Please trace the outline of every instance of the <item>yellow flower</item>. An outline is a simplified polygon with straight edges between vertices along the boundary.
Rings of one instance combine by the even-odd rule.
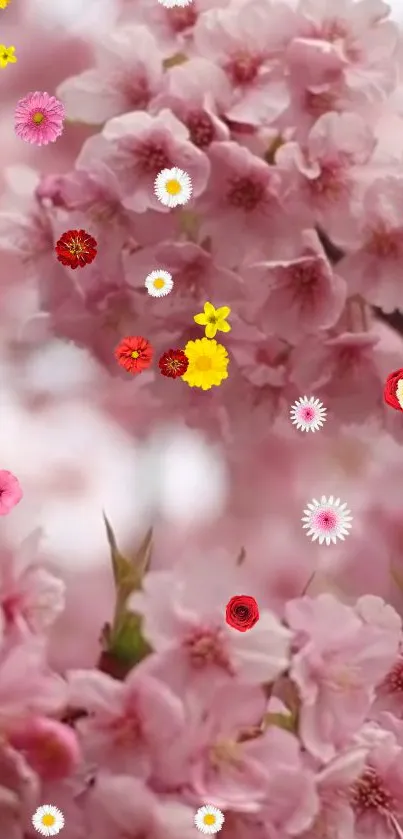
[[[15,47],[13,46],[6,47],[5,45],[0,44],[0,67],[2,68],[6,67],[8,63],[17,63],[17,57],[14,55],[15,51]]]
[[[188,342],[184,350],[189,362],[188,368],[182,378],[191,387],[198,387],[204,390],[208,390],[214,385],[219,386],[224,379],[228,378],[227,366],[229,361],[228,354],[225,348],[214,340],[210,340],[204,337],[203,338]]]
[[[5,9],[8,5],[10,1],[11,0],[0,0],[0,9]]]
[[[194,318],[194,321],[199,325],[205,326],[205,336],[208,338],[214,338],[218,330],[224,332],[228,332],[231,330],[231,326],[226,321],[226,319],[232,310],[228,307],[224,306],[220,308],[216,309],[210,302],[206,302],[204,306],[204,313],[197,314]]]

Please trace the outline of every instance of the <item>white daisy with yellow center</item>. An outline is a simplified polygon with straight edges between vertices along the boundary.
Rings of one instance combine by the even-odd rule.
[[[145,286],[149,294],[154,297],[159,297],[166,296],[173,289],[173,280],[170,273],[162,269],[158,269],[151,272],[147,277],[145,281]]]
[[[400,379],[397,386],[396,393],[396,397],[402,410],[403,410],[403,379]]]
[[[64,826],[64,817],[62,812],[55,806],[46,804],[37,809],[32,818],[32,823],[35,830],[45,836],[55,836],[61,831]]]
[[[176,167],[169,169],[164,169],[157,175],[154,185],[154,191],[159,201],[166,206],[172,208],[177,206],[186,204],[190,199],[192,192],[192,185],[190,177],[187,173]]]
[[[211,805],[205,805],[198,809],[195,815],[194,820],[195,826],[202,832],[206,834],[213,834],[218,832],[221,830],[224,823],[224,814],[217,808]]]

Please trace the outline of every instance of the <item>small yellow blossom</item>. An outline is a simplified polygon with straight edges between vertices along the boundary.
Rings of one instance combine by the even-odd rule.
[[[8,4],[9,4],[10,0],[0,0],[0,9],[3,9],[7,8]]]
[[[194,318],[194,321],[199,325],[205,326],[205,336],[210,339],[214,338],[217,332],[217,331],[228,332],[231,330],[231,326],[227,323],[226,319],[232,310],[226,306],[217,309],[209,302],[204,303],[204,313],[197,314]]]
[[[17,63],[17,58],[14,53],[15,53],[15,47],[13,46],[6,47],[6,46],[0,43],[0,67],[2,68],[6,67],[8,63]]]

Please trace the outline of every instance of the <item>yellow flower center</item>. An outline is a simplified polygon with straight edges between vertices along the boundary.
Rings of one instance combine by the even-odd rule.
[[[79,239],[74,239],[70,242],[68,246],[68,250],[72,256],[77,256],[79,255],[85,251],[85,247]]]
[[[217,320],[216,316],[213,315],[209,317],[208,320],[209,323],[215,325],[217,322]]]
[[[203,823],[206,825],[214,825],[216,822],[216,818],[214,814],[206,814],[203,818]]]
[[[134,351],[131,353],[131,357],[134,359],[137,359],[139,357],[139,353],[138,351]]]
[[[212,365],[211,359],[207,356],[205,355],[201,355],[195,362],[195,366],[197,370],[202,371],[207,371],[211,369]]]
[[[169,195],[177,195],[179,194],[181,190],[181,186],[178,180],[174,179],[172,179],[166,182],[166,190]]]
[[[33,115],[32,120],[35,124],[40,124],[44,119],[44,114],[40,112],[37,112]]]
[[[162,278],[158,278],[156,279],[155,279],[153,284],[156,289],[158,290],[163,288],[165,284],[165,282]]]
[[[54,825],[56,820],[54,816],[51,814],[45,814],[44,816],[43,814],[41,821],[44,826],[49,827],[53,826]]]

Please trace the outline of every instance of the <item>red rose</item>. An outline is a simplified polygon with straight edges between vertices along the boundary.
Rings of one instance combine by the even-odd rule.
[[[403,368],[401,368],[388,375],[384,388],[384,400],[388,405],[397,410],[401,411],[402,409],[396,396],[396,392],[398,383],[403,377]]]
[[[239,595],[231,598],[226,607],[226,623],[239,631],[244,632],[250,629],[256,624],[259,619],[259,612],[258,605],[254,597],[245,595]]]

